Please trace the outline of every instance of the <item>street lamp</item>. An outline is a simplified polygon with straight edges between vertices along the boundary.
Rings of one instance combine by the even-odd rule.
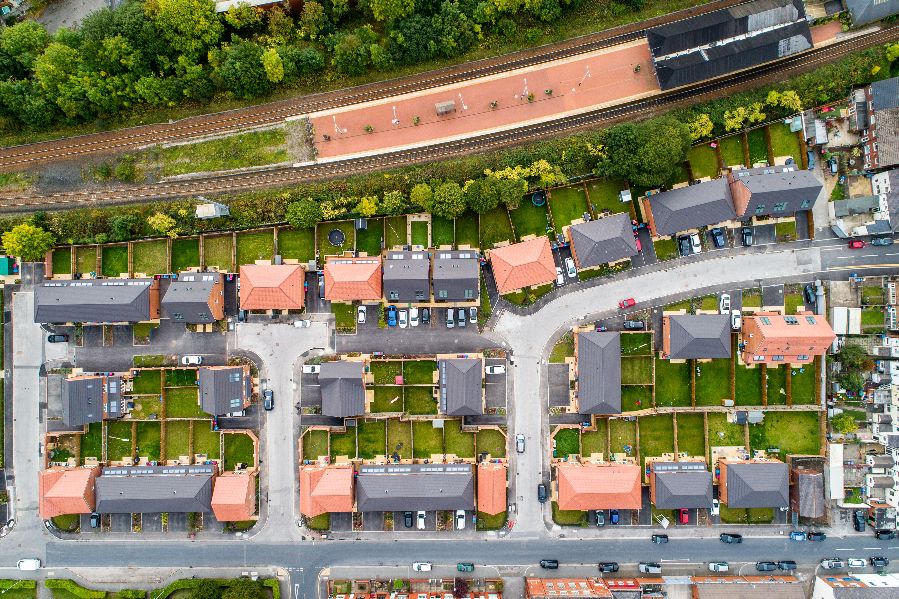
[[[393,117],[392,124],[397,127],[400,123],[400,121],[397,116],[396,107],[392,105]]]
[[[348,129],[339,127],[336,120],[336,115],[332,115],[333,122],[336,134],[343,134],[347,132],[347,130]]]
[[[591,77],[590,68],[589,70],[589,65],[586,65],[585,69],[585,73],[582,77],[580,81],[578,82],[577,86],[580,87],[586,79]],[[576,88],[572,88],[572,92],[576,91]]]
[[[467,110],[468,108],[464,101],[461,93],[458,94],[460,101],[463,110]]]

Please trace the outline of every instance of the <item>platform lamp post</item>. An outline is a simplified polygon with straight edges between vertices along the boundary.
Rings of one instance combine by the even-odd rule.
[[[340,128],[336,120],[336,115],[332,115],[332,119],[334,124],[335,132],[338,134],[343,134],[347,132],[347,128]]]

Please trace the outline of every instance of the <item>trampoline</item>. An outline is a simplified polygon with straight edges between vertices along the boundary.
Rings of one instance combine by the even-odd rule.
[[[332,229],[328,234],[328,239],[331,245],[336,247],[340,247],[344,245],[345,241],[345,234],[342,230],[338,229]]]
[[[543,206],[546,202],[546,193],[542,190],[538,190],[533,193],[531,200],[533,205],[537,207]]]

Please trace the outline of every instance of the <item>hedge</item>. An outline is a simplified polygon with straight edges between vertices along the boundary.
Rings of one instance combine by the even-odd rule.
[[[153,591],[152,596],[155,599],[166,599],[175,592],[181,590],[189,590],[197,587],[204,579],[180,579],[172,582],[159,592]],[[270,589],[274,599],[280,599],[280,588],[278,579],[274,578],[261,580],[261,584],[265,587]],[[221,586],[227,587],[234,583],[236,579],[211,579]]]
[[[80,599],[103,599],[107,596],[107,591],[101,591],[86,589],[72,580],[62,579],[49,579],[44,582],[46,588],[63,590],[71,594]]]
[[[143,590],[131,589],[125,589],[118,592],[117,594],[120,599],[146,599],[147,592]]]
[[[23,580],[0,579],[0,589],[4,590],[8,590],[14,587],[17,589],[36,589],[36,581],[27,579]]]

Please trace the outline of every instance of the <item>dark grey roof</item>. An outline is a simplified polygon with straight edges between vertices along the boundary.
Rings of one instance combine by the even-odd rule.
[[[731,508],[760,508],[787,507],[789,503],[789,473],[787,464],[776,462],[755,462],[753,463],[733,463],[727,465],[727,506]]]
[[[222,279],[222,274],[217,272],[182,272],[176,281],[170,284],[161,302],[161,306],[163,317],[186,323],[196,324],[213,323],[215,319],[211,312],[209,305],[210,297],[214,287]]]
[[[864,587],[838,587],[831,587],[834,599],[899,599],[899,587],[872,587],[868,586]]]
[[[637,254],[636,242],[633,232],[630,216],[626,213],[621,213],[590,221],[570,227],[569,234],[573,247],[575,258],[580,268],[586,268],[616,261],[624,258],[628,258]]]
[[[870,476],[871,486],[878,489],[892,489],[894,486],[894,479],[890,476]]]
[[[62,398],[62,406],[63,422],[69,427],[77,427],[102,421],[104,417],[104,391],[108,386],[106,402],[106,412],[109,418],[115,419],[121,416],[121,377],[117,376],[108,377],[100,376],[95,377],[67,379],[63,381]]]
[[[652,468],[655,473],[655,506],[660,509],[676,509],[685,508],[690,509],[709,508],[712,503],[712,476],[704,462],[653,462]]]
[[[729,358],[731,354],[731,324],[729,315],[701,315],[677,315],[669,316],[670,352],[669,359],[698,359]]]
[[[899,108],[891,108],[876,112],[877,149],[876,168],[890,167],[899,164]]]
[[[879,197],[876,195],[871,195],[833,201],[834,215],[839,218],[854,215],[865,214],[869,214],[877,210],[880,206]]]
[[[899,13],[899,0],[845,0],[846,5],[851,15],[855,25],[860,25],[869,23],[880,20],[886,17]]]
[[[383,264],[383,288],[385,298],[389,301],[414,302],[428,301],[429,297],[429,283],[430,257],[428,251],[395,251],[388,252]]]
[[[871,467],[892,468],[895,464],[894,458],[889,454],[881,454],[877,455],[871,456]]]
[[[434,299],[438,301],[456,301],[475,300],[479,297],[480,277],[480,266],[477,253],[473,250],[451,251],[435,250],[432,279]]]
[[[654,60],[661,89],[668,89],[714,77],[753,66],[811,48],[811,34],[801,0],[756,0],[739,6],[712,12],[651,29],[646,34]]]
[[[889,189],[888,193],[885,189],[875,190],[875,193],[880,192],[886,196],[891,225],[894,232],[899,230],[899,167],[882,173],[878,179],[885,176]]]
[[[356,485],[357,511],[445,510],[474,509],[474,480],[472,466],[468,464],[411,464],[409,465],[365,466],[360,467]]]
[[[798,497],[798,511],[800,517],[815,518],[820,518],[825,515],[824,504],[825,499],[824,494],[824,484],[823,473],[807,470],[797,471],[796,480],[793,486],[793,491]]]
[[[813,171],[801,169],[796,165],[737,170],[733,174],[735,181],[742,182],[749,190],[751,194],[746,210],[737,217],[744,218],[769,215],[782,216],[805,210],[811,210],[823,187]]]
[[[363,366],[361,362],[340,361],[322,362],[318,379],[322,398],[322,413],[327,416],[340,417],[356,416],[364,414],[365,406],[365,401],[363,379]]]
[[[231,367],[199,367],[198,380],[201,409],[206,413],[217,416],[242,410],[245,403],[252,395],[252,383],[251,376],[245,373],[243,367],[239,366]]]
[[[174,513],[207,512],[211,511],[211,501],[213,485],[213,466],[175,466],[173,467],[121,467],[105,468],[96,481],[96,511],[103,514],[124,513],[156,513],[165,512]]]
[[[656,231],[660,236],[673,235],[686,230],[721,223],[735,218],[734,207],[727,179],[723,177],[718,179],[667,191],[653,196],[649,199]]]
[[[875,112],[888,109],[899,108],[899,77],[895,77],[889,79],[877,81],[871,84],[872,107]],[[890,0],[895,7],[893,12],[899,12],[899,1],[895,0]]]
[[[95,280],[46,281],[36,288],[34,321],[38,323],[62,323],[73,322],[94,323],[139,322],[150,320],[150,287],[154,281],[150,279],[105,279]]]
[[[584,332],[577,335],[577,365],[579,414],[621,414],[621,356],[619,332]]]
[[[447,359],[438,361],[439,385],[439,400],[441,412],[447,415],[454,416],[479,415],[483,413],[482,363],[481,359]]]

